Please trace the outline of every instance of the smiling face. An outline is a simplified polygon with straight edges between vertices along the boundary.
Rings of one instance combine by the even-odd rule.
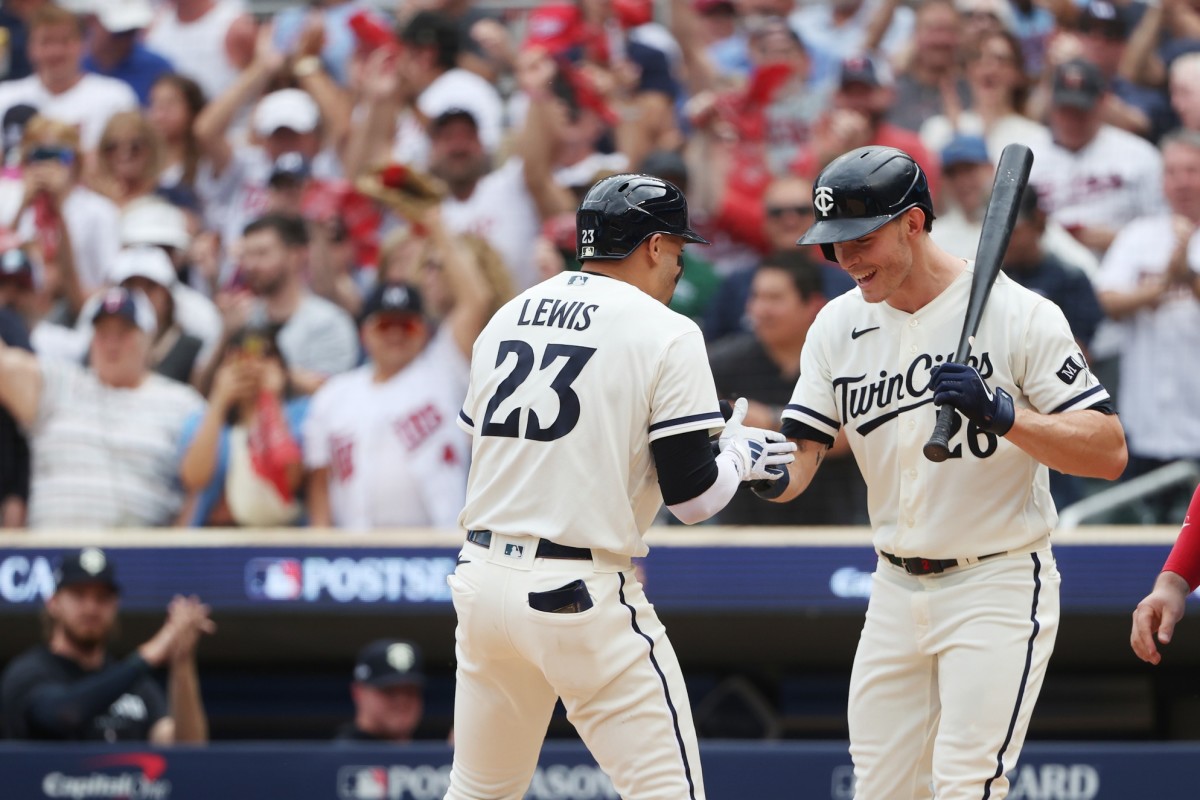
[[[874,303],[886,301],[903,291],[913,269],[912,238],[923,229],[924,212],[914,207],[871,233],[854,240],[832,244],[839,264],[855,281],[867,302]]]

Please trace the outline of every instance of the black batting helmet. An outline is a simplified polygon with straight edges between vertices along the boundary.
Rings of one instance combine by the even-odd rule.
[[[820,244],[827,259],[837,262],[832,243],[854,240],[871,233],[912,207],[920,207],[925,211],[927,222],[935,218],[927,176],[910,155],[896,148],[868,146],[850,151],[837,158],[822,170],[814,185],[813,196],[816,221],[798,241],[799,245]]]
[[[689,226],[687,203],[684,194],[674,184],[657,177],[641,174],[619,174],[602,179],[592,186],[583,199],[577,211],[577,256],[580,261],[592,259],[609,260],[626,258],[647,238],[656,233],[677,235],[689,242],[709,244]]]

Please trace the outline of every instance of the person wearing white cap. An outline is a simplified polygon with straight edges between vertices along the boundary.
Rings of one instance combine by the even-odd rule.
[[[182,498],[177,485],[178,443],[185,420],[204,405],[202,397],[189,386],[156,375],[146,366],[156,325],[154,309],[142,293],[115,286],[105,291],[93,316],[95,331],[90,348],[90,366],[36,356],[24,351],[0,345],[0,401],[29,435],[32,460],[29,524],[32,528],[97,528],[171,525],[180,510]]]
[[[314,97],[303,89],[289,88],[274,91],[259,99],[250,117],[252,147],[234,147],[228,133],[239,111],[258,96],[279,73],[284,61],[263,35],[253,62],[229,90],[209,103],[197,117],[194,129],[201,151],[208,161],[198,180],[198,189],[208,209],[221,209],[223,217],[208,220],[221,231],[227,249],[240,238],[241,231],[248,222],[267,210],[267,184],[276,161],[285,153],[296,153],[310,165],[312,177],[318,181],[340,177],[341,169],[334,152],[323,149],[324,142],[337,140],[349,116],[349,110],[322,108]]]
[[[206,364],[219,345],[223,330],[223,323],[220,313],[212,300],[188,282],[193,267],[188,262],[192,237],[186,212],[179,208],[156,198],[147,198],[130,205],[122,214],[120,232],[121,245],[126,248],[149,246],[163,251],[172,267],[175,279],[169,286],[174,302],[174,319],[184,332],[201,340],[203,346],[198,357],[198,364]]]
[[[172,64],[159,53],[148,48],[139,40],[139,34],[153,21],[154,13],[150,0],[94,0],[93,12],[87,22],[87,52],[83,61],[83,69],[88,72],[122,80],[132,88],[143,106],[148,105],[150,88],[160,76],[173,72]]]
[[[48,2],[33,12],[29,21],[29,56],[35,70],[34,74],[22,79],[0,83],[0,117],[13,105],[27,104],[37,108],[40,114],[80,127],[84,150],[93,150],[109,117],[118,111],[136,109],[138,105],[137,96],[127,84],[115,79],[85,72],[82,65],[84,39],[75,14]]]
[[[179,285],[173,268],[166,254],[156,247],[142,246],[122,250],[113,265],[109,277],[113,284],[144,293],[154,307],[156,318],[156,330],[150,352],[150,363],[156,373],[177,381],[189,383],[200,363],[199,356],[203,343],[198,337],[186,333],[177,321],[177,305],[174,294]]]

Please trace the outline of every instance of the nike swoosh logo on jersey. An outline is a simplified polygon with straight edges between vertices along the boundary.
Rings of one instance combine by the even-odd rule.
[[[851,335],[852,340],[856,339],[865,334],[874,330],[878,330],[880,326],[875,326],[860,330],[856,329],[853,329]]]

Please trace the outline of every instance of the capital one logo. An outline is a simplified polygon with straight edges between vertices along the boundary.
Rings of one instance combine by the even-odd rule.
[[[823,217],[828,217],[835,206],[832,189],[827,186],[821,186],[816,189],[814,200],[814,206],[820,212]]]

